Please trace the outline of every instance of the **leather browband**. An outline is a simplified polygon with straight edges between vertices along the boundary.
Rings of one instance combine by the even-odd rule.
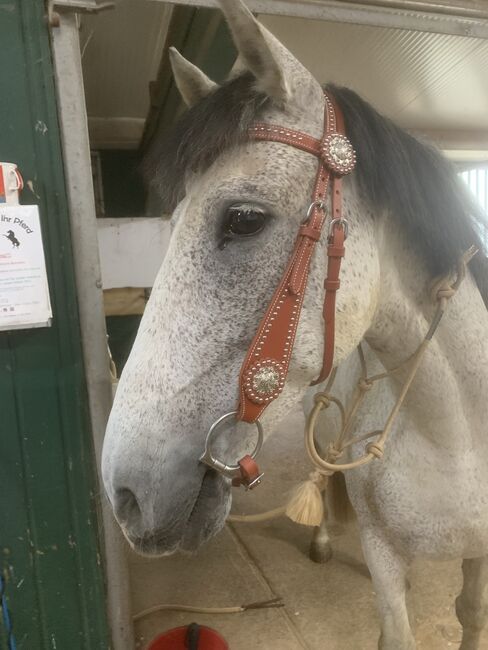
[[[341,176],[350,172],[355,164],[355,152],[346,137],[342,112],[331,95],[325,95],[324,135],[320,140],[300,132],[264,123],[254,124],[249,131],[249,139],[284,143],[312,154],[320,160],[311,202],[306,221],[300,226],[293,253],[278,287],[252,341],[240,372],[240,400],[237,418],[247,422],[256,422],[269,403],[278,397],[284,387],[304,297],[313,252],[327,218],[327,193],[330,185],[332,218],[329,225],[327,278],[324,284],[326,290],[323,311],[325,326],[325,337],[322,370],[313,384],[320,383],[326,379],[332,368],[334,352],[335,314],[336,293],[340,286],[339,274],[344,251],[344,241],[347,235],[347,225],[342,218]]]

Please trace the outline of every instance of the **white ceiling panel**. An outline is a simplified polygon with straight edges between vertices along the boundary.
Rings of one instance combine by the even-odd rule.
[[[261,16],[260,20],[274,33],[321,82],[330,81],[352,88],[385,114],[393,118],[404,127],[431,133],[454,131],[457,139],[475,140],[480,137],[488,148],[488,40],[448,35],[336,23],[278,16]]]

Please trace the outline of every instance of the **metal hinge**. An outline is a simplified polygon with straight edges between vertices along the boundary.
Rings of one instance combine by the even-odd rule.
[[[115,2],[111,0],[53,0],[47,0],[47,13],[49,25],[53,27],[58,27],[60,23],[59,13],[73,12],[78,13],[97,13],[105,10],[115,8]]]

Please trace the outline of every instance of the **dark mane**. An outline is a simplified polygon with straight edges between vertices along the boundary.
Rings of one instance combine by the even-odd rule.
[[[219,88],[183,114],[167,137],[153,144],[147,155],[143,166],[145,175],[161,196],[165,210],[171,212],[184,195],[185,182],[189,173],[201,171],[209,167],[223,151],[229,149],[246,140],[248,129],[262,110],[270,102],[268,98],[254,89],[255,79],[251,73],[246,73],[220,86]]]
[[[488,304],[488,263],[479,233],[486,230],[485,217],[470,196],[452,164],[433,147],[416,139],[384,117],[351,90],[331,85],[326,88],[334,94],[344,113],[348,136],[356,149],[358,162],[354,175],[364,196],[373,209],[386,209],[398,220],[406,235],[425,260],[431,275],[443,274],[452,269],[463,252],[473,244],[481,251],[469,264],[484,300]],[[248,127],[258,118],[269,99],[254,89],[254,77],[248,73],[226,83],[184,114],[168,137],[152,147],[145,165],[147,175],[162,197],[169,212],[182,197],[187,174],[208,168],[221,152],[245,141]]]
[[[422,255],[433,275],[444,274],[454,267],[461,254],[473,244],[481,251],[470,264],[483,296],[488,296],[488,269],[479,232],[486,232],[486,218],[469,193],[453,164],[449,161],[434,147],[418,140],[377,112],[374,108],[352,91],[346,88],[329,85],[325,88],[333,93],[344,113],[347,134],[357,152],[358,163],[354,173],[363,194],[373,207],[387,209],[399,222],[412,243]]]

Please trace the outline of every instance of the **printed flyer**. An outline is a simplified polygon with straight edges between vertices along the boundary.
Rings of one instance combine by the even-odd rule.
[[[52,316],[42,240],[38,207],[34,205],[0,205],[0,330],[23,329],[50,326]]]

